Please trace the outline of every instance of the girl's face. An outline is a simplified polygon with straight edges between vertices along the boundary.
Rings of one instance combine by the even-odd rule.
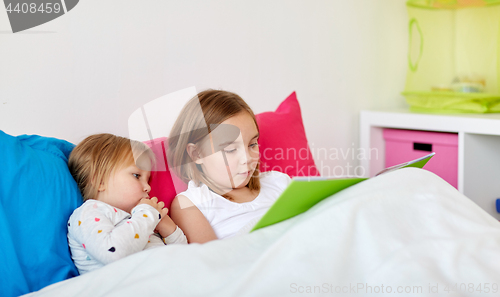
[[[150,175],[149,167],[141,166],[141,164],[136,165],[133,161],[129,166],[124,166],[113,171],[106,183],[101,184],[96,199],[127,212],[131,213],[132,209],[137,205],[142,198],[149,198],[149,192],[151,189],[148,183]],[[138,161],[143,159],[141,156]]]
[[[238,133],[217,133],[216,129],[208,136],[204,144],[199,147],[200,151],[200,158],[196,160],[196,163],[201,165],[204,173],[215,182],[218,187],[226,193],[234,189],[245,187],[249,182],[255,170],[259,160],[259,150],[257,141],[259,136],[257,128],[251,116],[248,112],[241,112],[221,123],[220,127],[231,125],[232,130]],[[233,137],[227,135],[233,134]]]

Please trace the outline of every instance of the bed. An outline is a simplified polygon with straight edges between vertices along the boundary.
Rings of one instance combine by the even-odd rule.
[[[64,140],[36,135],[11,136],[0,130],[0,239],[0,289],[3,296],[16,296],[28,293],[32,296],[257,296],[311,295],[367,296],[383,294],[413,296],[432,295],[459,296],[498,295],[500,276],[500,223],[436,175],[427,171],[413,168],[403,169],[364,181],[324,200],[305,213],[280,223],[230,239],[210,242],[205,244],[175,245],[140,252],[80,277],[70,257],[66,236],[66,223],[71,212],[81,204],[81,195],[67,168],[67,158],[75,145]],[[275,152],[289,148],[309,150],[296,95],[292,93],[275,111],[259,114],[258,119],[261,137],[259,141],[260,149]],[[261,166],[270,170],[282,170],[292,176],[318,174],[312,157],[288,160],[273,159],[271,154],[261,151]],[[151,194],[168,203],[182,187],[166,169],[153,174]],[[160,161],[165,148],[163,139],[149,142]]]
[[[421,169],[407,168],[370,179],[330,197],[303,214],[278,224],[227,240],[216,241],[205,244],[173,245],[138,253],[91,273],[57,283],[29,296],[280,296],[297,294],[365,296],[397,293],[412,296],[436,295],[457,296],[498,295],[498,284],[500,280],[500,224],[454,188],[432,173]]]

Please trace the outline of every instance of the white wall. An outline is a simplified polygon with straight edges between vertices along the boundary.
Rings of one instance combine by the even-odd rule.
[[[0,7],[0,129],[11,134],[38,134],[66,139],[75,143],[92,133],[107,132],[128,136],[127,118],[136,108],[160,96],[191,86],[201,90],[207,88],[220,88],[233,91],[241,95],[257,113],[273,109],[295,89],[301,104],[307,134],[313,150],[319,148],[346,150],[358,147],[358,110],[376,107],[406,106],[400,92],[404,89],[407,49],[407,16],[404,0],[255,0],[251,1],[219,0],[179,1],[83,0],[66,15],[50,22],[12,35],[4,7]],[[327,167],[357,165],[350,155],[345,159],[317,158],[318,166]]]

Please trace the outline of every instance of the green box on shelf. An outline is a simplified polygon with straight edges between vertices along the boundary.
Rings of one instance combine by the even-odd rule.
[[[479,113],[500,112],[500,0],[408,0],[407,5],[409,20],[409,45],[407,79],[403,94],[413,110],[431,112],[462,112]]]

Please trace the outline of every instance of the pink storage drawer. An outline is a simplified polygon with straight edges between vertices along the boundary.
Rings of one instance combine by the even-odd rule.
[[[389,167],[427,155],[431,152],[437,153],[425,166],[424,168],[438,175],[456,188],[458,179],[458,134],[454,133],[449,133],[422,131],[394,129],[384,129],[383,134],[385,142],[385,166]]]

